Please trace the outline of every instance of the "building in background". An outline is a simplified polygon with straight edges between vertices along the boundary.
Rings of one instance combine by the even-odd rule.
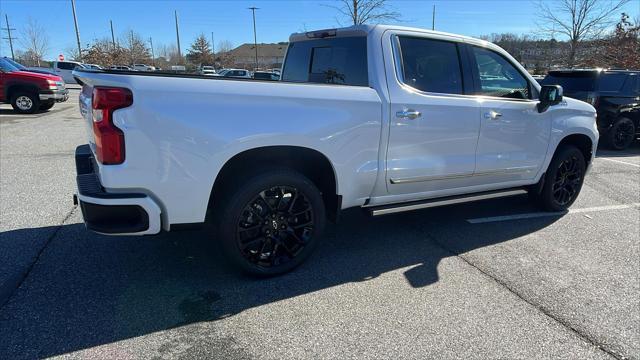
[[[275,44],[258,44],[258,68],[263,69],[280,68],[283,62],[288,44],[287,42],[282,42]],[[245,43],[228,52],[223,56],[230,60],[229,61],[231,67],[248,69],[253,70],[255,66],[255,46],[251,43]]]

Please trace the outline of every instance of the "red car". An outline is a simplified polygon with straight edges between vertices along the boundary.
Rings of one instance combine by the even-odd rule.
[[[0,58],[0,102],[6,103],[10,103],[15,111],[19,113],[33,113],[37,111],[44,111],[50,109],[57,102],[62,102],[68,99],[68,91],[63,80],[59,76],[20,70],[4,58]]]

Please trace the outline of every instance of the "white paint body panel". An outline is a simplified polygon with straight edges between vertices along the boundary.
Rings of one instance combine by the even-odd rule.
[[[524,107],[500,106],[506,113],[503,126],[481,123],[482,106],[499,107],[497,103],[471,96],[462,99],[444,96],[415,94],[393,81],[393,54],[387,39],[396,32],[412,32],[421,36],[465,42],[488,47],[503,54],[517,64],[505,51],[483,41],[449,34],[398,27],[366,26],[370,88],[331,85],[152,76],[121,75],[84,72],[74,73],[90,86],[116,86],[132,89],[134,101],[132,106],[114,112],[114,123],[125,133],[126,159],[122,165],[99,165],[100,179],[107,192],[143,192],[157,205],[163,228],[167,231],[171,224],[196,223],[204,220],[212,187],[219,171],[230,158],[246,150],[268,146],[283,145],[303,147],[318,151],[331,162],[343,208],[356,206],[384,204],[504,188],[535,183],[545,171],[558,143],[569,134],[586,134],[597,145],[598,135],[595,125],[595,111],[589,104],[566,98],[566,105],[553,107],[543,114],[534,114],[536,101],[528,101]],[[445,176],[460,173],[468,176],[451,179],[437,179],[402,185],[390,185],[390,179],[396,177]],[[420,121],[408,120],[403,124],[393,115],[407,105],[419,107],[424,116]],[[478,169],[490,170],[503,166],[532,168],[525,174],[486,174],[474,176]],[[454,125],[446,120],[453,109],[463,121]],[[537,83],[529,76],[529,80],[537,87]]]

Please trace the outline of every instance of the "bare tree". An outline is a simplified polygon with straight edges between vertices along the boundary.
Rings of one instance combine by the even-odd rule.
[[[22,41],[22,45],[26,48],[25,52],[31,54],[33,62],[40,66],[45,54],[49,48],[49,39],[44,28],[36,21],[31,18],[29,18],[26,26],[23,32]]]
[[[360,25],[370,23],[378,23],[386,21],[397,20],[400,18],[400,14],[390,9],[387,4],[387,0],[339,0],[339,5],[335,6],[330,6],[338,11],[343,16],[349,19],[350,22],[354,25]]]
[[[608,36],[597,41],[596,47],[597,53],[586,61],[586,66],[623,68],[630,69],[640,69],[640,22],[632,23],[628,14],[622,13],[619,21],[616,26],[615,31]]]
[[[215,66],[224,67],[233,67],[235,63],[235,59],[230,51],[233,49],[233,43],[227,40],[223,40],[218,43],[216,48],[217,52],[214,54],[214,58]]]
[[[565,36],[569,39],[570,49],[567,60],[567,64],[570,68],[576,64],[576,53],[582,41],[597,38],[609,27],[614,23],[610,18],[631,0],[557,0],[549,2],[540,0],[538,2],[538,16],[539,20],[538,25],[543,33],[553,36],[557,33]]]
[[[221,40],[223,41],[219,41],[219,42],[216,49],[218,50],[217,53],[224,53],[229,51],[233,49],[233,44],[231,41],[227,40]]]
[[[66,55],[66,59],[76,61],[80,61],[81,57],[82,58],[81,54],[79,54],[77,46],[68,46],[64,49],[63,53]],[[86,50],[87,49],[82,49],[82,50],[83,55]],[[88,43],[86,47],[89,47]]]
[[[123,35],[122,42],[127,53],[130,61],[132,65],[136,63],[143,62],[148,62],[151,58],[150,51],[145,42],[139,34],[132,30]]]

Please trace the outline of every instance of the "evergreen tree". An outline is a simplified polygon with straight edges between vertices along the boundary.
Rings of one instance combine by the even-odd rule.
[[[194,41],[191,46],[188,50],[187,59],[192,63],[198,65],[213,65],[213,56],[210,44],[204,34],[200,34]]]

